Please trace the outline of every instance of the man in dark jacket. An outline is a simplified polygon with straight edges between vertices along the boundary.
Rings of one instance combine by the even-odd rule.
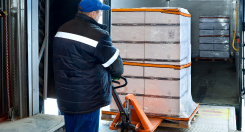
[[[121,58],[119,54],[119,50],[114,47],[108,32],[105,32],[106,26],[102,25],[97,22],[101,14],[101,10],[110,10],[110,7],[102,4],[99,0],[84,0],[79,3],[79,11],[74,19],[61,26],[54,39],[53,52],[53,57],[54,73],[58,106],[61,112],[64,112],[66,132],[98,132],[99,126],[99,115],[101,107],[109,105],[111,102],[112,94],[111,96],[112,87],[111,76],[121,76],[123,73],[123,66]]]

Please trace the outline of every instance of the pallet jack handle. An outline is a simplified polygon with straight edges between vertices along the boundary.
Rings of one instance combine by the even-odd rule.
[[[124,109],[121,101],[116,91],[116,89],[120,88],[125,87],[128,83],[126,78],[121,76],[122,77],[114,77],[112,78],[123,79],[125,83],[122,85],[120,85],[120,82],[115,80],[116,79],[112,79],[112,82],[115,83],[119,84],[119,86],[115,86],[115,88],[113,85],[112,90],[112,95],[114,99],[119,110],[120,114],[124,114],[128,120],[129,118],[129,117],[126,113]]]
[[[131,129],[133,125],[134,126],[135,131],[146,132],[153,132],[158,126],[162,121],[164,119],[156,118],[148,118],[145,114],[143,110],[133,94],[129,94],[125,97],[125,101],[123,105],[122,104],[118,95],[116,91],[116,89],[123,87],[127,85],[127,79],[123,77],[119,77],[125,81],[125,84],[119,86],[113,87],[112,91],[113,97],[119,109],[119,114],[118,112],[110,127],[110,129],[113,130],[118,130],[117,125],[121,123],[122,123],[123,118],[121,117],[126,116],[126,120],[128,120],[133,124],[128,124]],[[126,105],[128,104],[134,107],[130,110],[133,112],[129,112],[129,115],[127,110],[126,113],[124,107],[126,108],[129,107]],[[112,80],[112,82],[120,84],[118,81]],[[125,126],[124,124],[121,126]],[[131,119],[132,117],[132,121]]]

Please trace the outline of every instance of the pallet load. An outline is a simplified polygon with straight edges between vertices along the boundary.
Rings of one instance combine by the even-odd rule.
[[[199,43],[200,57],[205,58],[230,58],[229,49],[230,28],[229,23],[229,17],[225,16],[201,16],[199,19]]]
[[[198,105],[192,100],[191,89],[191,16],[186,9],[179,8],[139,8],[135,9],[112,9],[112,20],[111,33],[113,45],[120,50],[120,54],[124,62],[124,72],[123,76],[128,79],[128,84],[125,88],[116,89],[122,102],[127,94],[134,94],[138,102],[146,114],[152,116],[170,117],[189,118],[196,109]],[[110,107],[111,111],[118,111],[117,107],[113,98]]]

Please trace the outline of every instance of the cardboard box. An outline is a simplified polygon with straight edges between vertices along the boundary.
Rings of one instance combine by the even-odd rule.
[[[158,12],[145,12],[145,23],[154,24],[179,24],[181,23],[181,17],[180,15],[176,15],[164,13]]]
[[[214,57],[217,58],[230,58],[230,56],[229,52],[221,51],[214,51]]]
[[[229,30],[229,23],[214,23],[214,29],[217,30]]]
[[[214,50],[214,44],[199,44],[199,50],[202,51],[209,51]]]
[[[145,39],[144,36],[144,26],[111,26],[111,35],[112,41],[134,41],[132,42],[139,41],[143,41],[143,43]]]
[[[209,58],[214,58],[215,57],[214,52],[215,51],[200,51],[200,57]]]
[[[185,75],[184,77],[179,80],[163,80],[149,79],[145,79],[145,95],[155,95],[169,97],[179,97],[181,96],[187,91],[188,87],[188,75]]]
[[[214,23],[199,23],[199,29],[202,30],[213,30],[214,28]]]
[[[114,24],[137,24],[144,23],[145,16],[145,12],[133,12],[135,13],[127,12],[112,12],[111,15],[111,23]]]
[[[174,61],[178,60],[181,64],[185,63],[190,63],[190,60],[187,60],[188,56],[190,56],[191,52],[190,45],[186,44],[150,44],[146,43],[145,46],[145,59],[161,59],[165,60]]]
[[[117,89],[117,92],[120,93],[124,93],[129,94],[127,93],[134,94],[144,94],[145,92],[145,80],[143,79],[131,78],[127,78],[128,84],[126,87],[121,88]],[[121,84],[124,84],[124,81],[123,80],[119,80]],[[114,86],[118,86],[120,84],[113,84]]]
[[[213,44],[214,42],[214,37],[199,37],[199,43],[204,44]]]
[[[110,110],[113,111],[118,111],[118,108],[113,97],[112,96],[112,100],[110,106]],[[135,97],[137,101],[140,105],[142,109],[144,108],[143,105],[143,100],[144,102],[143,96],[135,96]],[[125,96],[127,95],[119,95],[120,101],[121,99],[122,105],[125,101]]]
[[[229,30],[229,23],[199,23],[199,29],[204,30]]]
[[[141,44],[127,43],[114,43],[113,46],[115,46],[118,50],[119,48],[121,58],[136,59],[144,59],[145,44]]]
[[[229,35],[229,33],[230,35],[229,30],[214,30],[214,35]]]
[[[170,98],[152,97],[144,97],[144,111],[146,114],[147,115],[152,116],[167,117],[186,118],[190,117],[190,116],[193,112],[196,109],[197,105],[192,99],[193,98],[189,95],[189,91],[186,91],[183,96],[179,98]]]
[[[199,21],[201,23],[229,23],[229,16],[200,16]]]
[[[227,44],[231,41],[229,41],[229,37],[214,37],[214,44]]]
[[[214,30],[199,30],[199,36],[210,36],[214,35]]]
[[[214,50],[217,51],[229,51],[229,44],[214,44]]]

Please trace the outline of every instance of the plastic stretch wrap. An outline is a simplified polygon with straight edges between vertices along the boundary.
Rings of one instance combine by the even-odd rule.
[[[111,33],[112,41],[144,41],[145,37],[144,39],[144,34],[145,30],[144,26],[111,26]]]
[[[214,23],[214,29],[219,30],[229,30],[229,23]]]
[[[116,104],[114,98],[113,100],[113,96],[112,98],[111,101],[112,99],[110,106],[111,111],[118,111],[118,108]],[[143,96],[139,96],[135,95],[135,97],[137,101],[141,107],[142,109],[144,106],[143,104],[144,98]],[[127,95],[119,95],[119,97],[122,103],[125,102],[125,96]]]
[[[229,30],[214,30],[214,34],[212,35],[229,35]]]
[[[229,52],[227,51],[200,51],[200,57],[209,58],[229,58],[230,56]]]
[[[229,43],[229,37],[199,37],[199,42],[202,44],[209,44],[207,43],[211,44],[224,43],[222,44]]]
[[[229,23],[229,17],[227,16],[200,16],[199,21],[201,23],[217,23],[215,22],[220,23]]]
[[[170,65],[185,65],[191,62],[191,18],[180,15],[157,12],[112,12],[112,31],[111,33],[113,44],[116,48],[120,50],[120,54],[124,61],[130,62]],[[127,77],[128,81],[128,85],[125,87],[117,90],[118,94],[123,103],[126,94],[131,93],[135,95],[137,100],[142,107],[146,114],[151,115],[171,116],[174,117],[188,118],[196,108],[197,104],[193,101],[190,93],[191,89],[191,74],[190,76],[191,69],[190,67],[179,70],[171,68],[165,68],[147,67],[124,65],[124,72],[123,76]],[[116,110],[117,108],[113,99],[111,106],[111,110]]]
[[[199,44],[199,50],[202,51],[210,51],[214,50],[214,44]]]
[[[140,24],[144,23],[144,21],[145,17],[144,19],[145,12],[133,12],[135,13],[127,12],[112,12],[111,15],[112,15],[111,18],[111,23],[126,24]]]
[[[214,58],[214,51],[200,51],[200,57],[209,58]]]
[[[180,65],[187,64],[191,62],[190,55],[191,57],[191,49],[190,44],[147,44],[146,42],[145,47],[145,59],[153,59],[174,60],[178,60]],[[161,63],[154,63],[157,64],[163,64]],[[168,62],[168,64],[172,64],[170,63]],[[153,62],[148,62],[151,63]]]
[[[229,44],[214,44],[214,50],[217,51],[229,51]]]
[[[121,58],[125,59],[129,59],[126,61],[134,61],[139,59],[144,60],[144,59],[151,60],[153,61],[148,63],[161,64],[180,65],[187,64],[191,62],[191,57],[190,59],[191,53],[191,45],[189,44],[155,44],[147,43],[143,44],[125,43],[116,43],[112,44],[120,51]],[[160,61],[156,61],[157,58]]]
[[[229,37],[215,37],[213,38],[214,40],[215,45],[216,44],[221,43],[226,44],[224,43],[229,43]]]
[[[177,9],[181,12],[183,13],[190,14],[187,9],[182,8],[178,7],[142,7],[140,8],[153,9]],[[166,14],[168,13],[163,13]],[[172,14],[171,13],[171,15],[172,15]]]
[[[202,30],[213,30],[214,28],[214,23],[199,23],[199,29]]]
[[[229,58],[230,56],[229,52],[219,51],[214,51],[214,55],[216,55],[213,57],[218,58]]]
[[[212,44],[214,43],[214,37],[199,37],[199,43],[204,43],[209,44],[207,43]]]
[[[199,36],[207,36],[220,35],[229,35],[229,30],[200,30],[199,32]]]
[[[151,97],[144,97],[144,111],[147,115],[160,116],[176,117],[183,118],[190,117],[190,116],[196,108],[197,106],[197,104],[193,101],[191,93],[191,74],[188,75],[187,89],[179,99],[175,99],[165,98],[159,99]],[[160,106],[159,104],[164,104]]]
[[[127,18],[128,12],[113,12],[114,16],[118,19],[112,18],[112,40],[115,47],[119,49],[122,58],[131,59],[144,59],[151,60],[160,59],[157,61],[162,63],[156,63],[156,61],[150,62],[155,64],[166,64],[181,65],[186,64],[191,62],[191,48],[190,43],[191,37],[190,32],[191,23],[190,18],[178,15],[168,14],[157,12],[130,12],[129,18]],[[145,13],[145,27],[144,23],[140,22],[142,17],[140,13]],[[167,17],[168,21],[165,21],[164,17]],[[140,17],[133,18],[137,15],[140,15]],[[126,21],[135,22],[133,23],[129,23]],[[136,25],[139,24],[141,23],[141,25]]]
[[[202,30],[229,30],[229,23],[199,23],[199,29]]]
[[[188,43],[189,36],[188,35],[188,30],[184,30],[184,26],[183,28],[180,28],[180,26],[111,26],[112,30],[112,35],[113,41],[144,41],[159,42],[159,41],[163,43]]]
[[[145,58],[144,56],[145,48],[145,44],[141,44],[127,43],[116,43],[112,44],[118,49],[119,49],[121,58],[139,59],[143,59]]]
[[[137,100],[142,107],[144,111],[147,115],[166,116],[175,117],[186,118],[190,116],[197,106],[197,104],[192,100],[191,91],[191,67],[187,68],[186,68],[179,71],[179,76],[181,73],[183,74],[180,80],[167,80],[145,79],[128,79],[128,83],[131,84],[123,88],[117,90],[117,92],[122,95],[118,95],[123,102],[124,100],[125,94],[121,94],[124,93],[130,93],[135,94]],[[113,99],[111,106],[111,110],[117,110],[116,104],[115,103]],[[137,92],[135,91],[140,91],[139,88],[143,89],[143,94],[141,90],[141,92]],[[157,74],[158,74],[157,71],[151,71],[153,72]],[[143,84],[145,84],[145,88],[142,88]],[[162,98],[156,97],[157,96],[162,96]],[[138,89],[134,88],[132,87],[137,87]]]
[[[180,24],[180,16],[178,15],[169,14],[158,12],[145,12],[146,17],[145,22],[145,23],[149,23],[150,24],[154,23],[157,24],[155,23],[174,24]]]
[[[199,36],[210,36],[214,35],[214,30],[199,30]]]

